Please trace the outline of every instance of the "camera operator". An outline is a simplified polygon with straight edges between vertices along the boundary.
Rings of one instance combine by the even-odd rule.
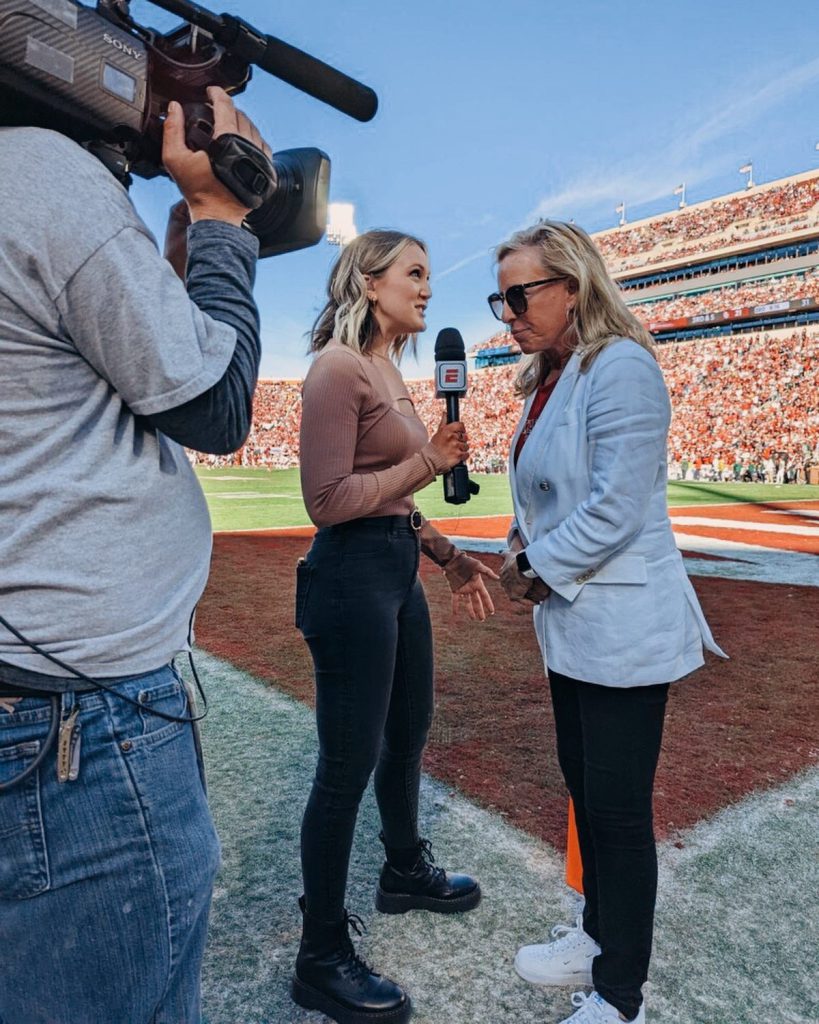
[[[186,148],[182,107],[173,103],[164,125],[163,163],[180,188],[189,212],[187,292],[135,212],[125,190],[97,160],[61,134],[33,128],[0,128],[0,614],[8,625],[0,625],[0,787],[21,775],[47,746],[54,703],[60,716],[57,738],[36,770],[0,791],[0,1021],[7,1024],[190,1024],[200,1021],[199,977],[219,845],[206,801],[201,759],[191,718],[196,716],[172,659],[189,644],[193,610],[206,583],[212,543],[207,504],[181,445],[224,455],[242,445],[249,428],[260,353],[258,314],[251,295],[259,242],[240,225],[248,211],[213,175],[207,154]],[[215,134],[240,134],[271,155],[258,132],[221,89],[210,88]]]

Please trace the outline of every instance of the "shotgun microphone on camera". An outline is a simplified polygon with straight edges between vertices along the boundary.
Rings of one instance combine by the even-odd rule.
[[[460,420],[459,400],[467,391],[467,380],[465,346],[460,332],[453,328],[444,328],[439,332],[435,346],[436,376],[436,397],[445,399],[447,424]],[[460,462],[444,474],[443,479],[445,501],[454,504],[462,504],[468,502],[472,495],[479,493],[479,485],[470,480],[465,462]]]

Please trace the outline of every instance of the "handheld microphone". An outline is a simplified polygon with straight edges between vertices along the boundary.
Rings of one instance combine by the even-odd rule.
[[[453,328],[445,328],[439,332],[435,346],[436,376],[436,397],[445,399],[447,423],[459,421],[459,400],[467,391],[467,378],[464,342],[459,331]],[[460,462],[443,475],[444,498],[447,503],[462,504],[468,502],[472,495],[479,493],[479,485],[469,479],[468,468],[464,462]]]

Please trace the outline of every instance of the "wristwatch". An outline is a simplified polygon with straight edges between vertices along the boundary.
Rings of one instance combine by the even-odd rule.
[[[537,573],[531,566],[525,551],[521,551],[516,554],[516,559],[518,570],[523,576],[529,579],[537,579]]]

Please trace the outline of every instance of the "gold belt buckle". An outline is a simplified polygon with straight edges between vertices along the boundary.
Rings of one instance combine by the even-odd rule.
[[[422,515],[417,507],[412,509],[409,517],[409,521],[412,529],[417,532],[421,532],[423,521]]]

